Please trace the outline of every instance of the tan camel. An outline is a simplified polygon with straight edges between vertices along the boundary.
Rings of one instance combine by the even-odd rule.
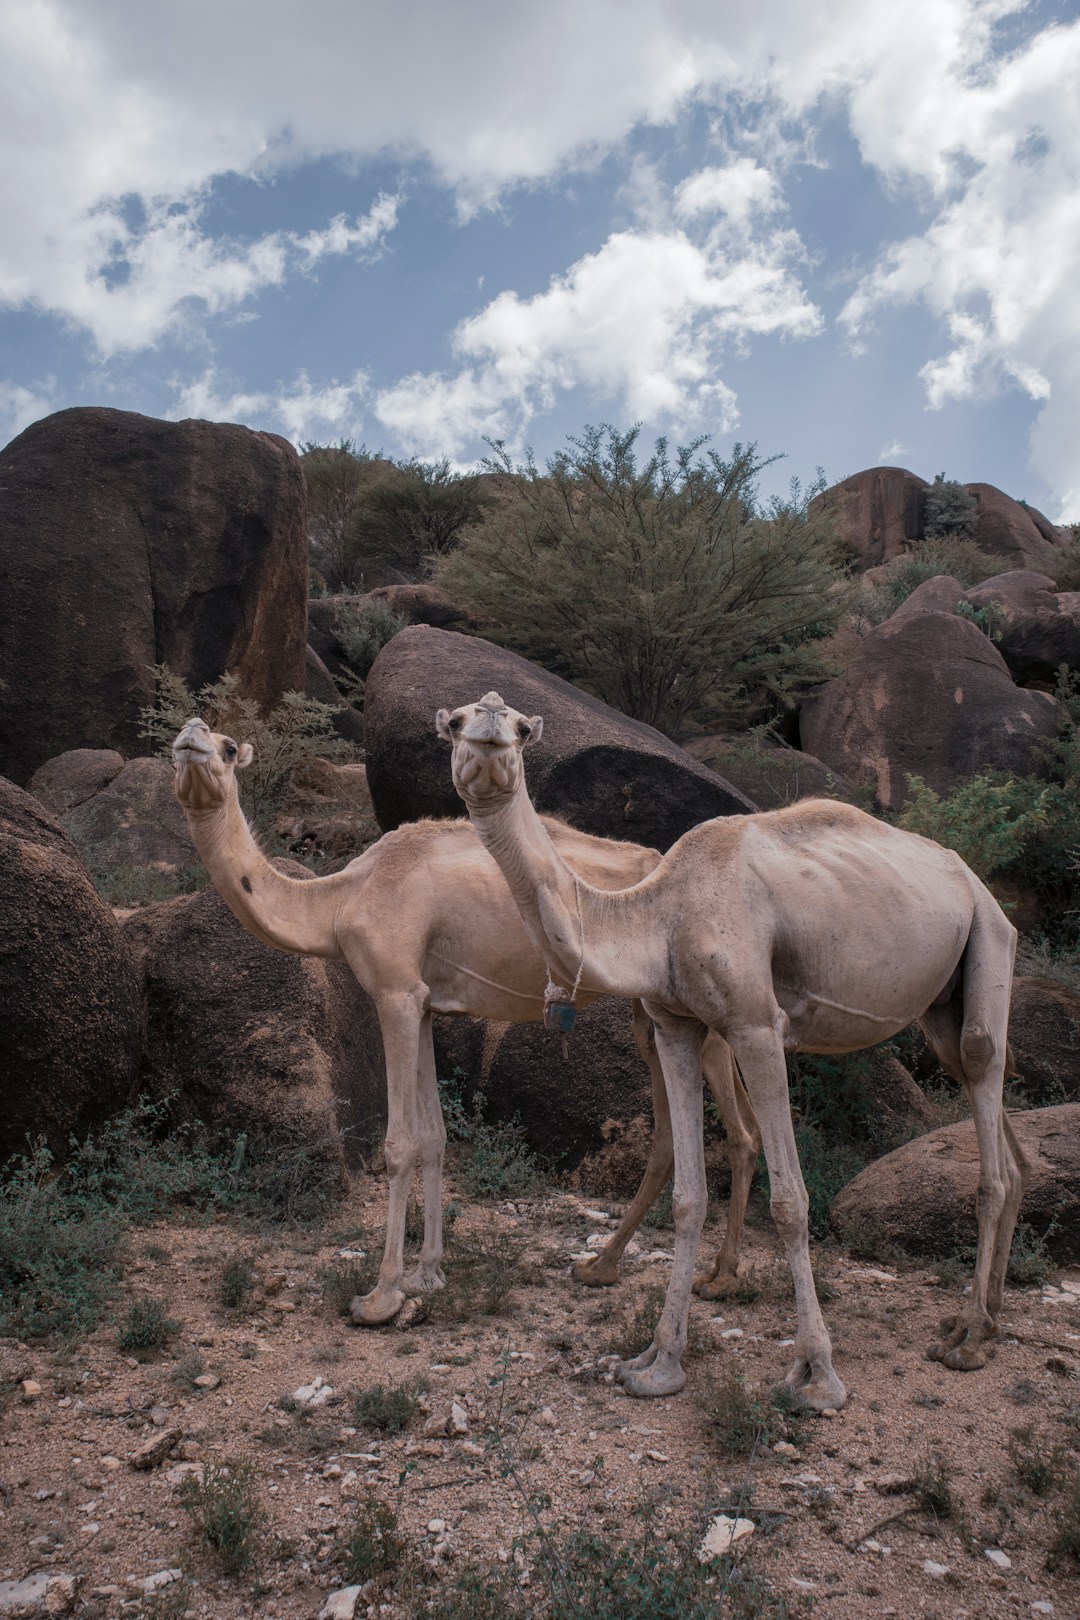
[[[812,1409],[838,1408],[846,1398],[814,1289],[808,1249],[807,1199],[792,1129],[785,1052],[841,1053],[882,1041],[918,1018],[941,1064],[965,1088],[974,1114],[981,1162],[977,1254],[972,1291],[928,1353],[956,1370],[982,1367],[1002,1303],[1006,1265],[1028,1169],[1002,1105],[1008,1013],[1016,933],[987,889],[954,853],[835,801],[805,801],[775,812],[708,821],[685,833],[645,879],[621,892],[602,892],[568,868],[525,791],[522,750],[541,736],[542,719],[522,717],[491,692],[477,703],[437,714],[437,731],[452,744],[453,779],[484,845],[502,868],[531,940],[563,988],[583,975],[594,989],[641,999],[652,1020],[668,1093],[675,1152],[675,1256],[665,1303],[651,1347],[619,1369],[623,1383],[634,1395],[666,1395],[682,1389],[691,1274],[706,1206],[697,1056],[709,1030],[729,1041],[763,1135],[771,1186],[771,1209],[794,1276],[798,1318],[794,1360],[784,1382]]]
[[[271,947],[345,961],[375,1003],[386,1052],[388,1123],[385,1147],[389,1194],[384,1255],[375,1289],[352,1302],[352,1317],[359,1324],[378,1324],[392,1318],[408,1294],[442,1287],[442,1170],[445,1135],[435,1073],[431,1018],[436,1011],[510,1022],[538,1021],[544,1010],[544,964],[531,946],[502,876],[465,821],[417,821],[386,835],[338,874],[304,880],[280,874],[261,852],[240,809],[234,770],[251,762],[252,750],[192,719],[173,742],[176,795],[184,809],[195,845],[219,893],[245,928]],[[734,1280],[746,1204],[761,1141],[756,1122],[724,1041],[707,1041],[700,1061],[726,1130],[732,1169],[732,1191],[725,1240],[711,1271],[697,1282],[705,1297],[717,1297]],[[666,1095],[650,1022],[636,1004],[633,1021],[635,1042],[650,1071],[656,1125],[642,1184],[611,1240],[595,1258],[574,1267],[574,1278],[595,1287],[615,1283],[624,1247],[671,1176],[674,1160]],[[658,852],[581,833],[553,819],[543,825],[567,861],[596,889],[635,883],[656,865]],[[415,1269],[404,1275],[405,1208],[418,1161],[424,1190],[424,1239]],[[581,1004],[597,999],[590,980],[581,987]]]

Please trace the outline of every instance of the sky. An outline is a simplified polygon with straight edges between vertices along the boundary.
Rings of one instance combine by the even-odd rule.
[[[753,0],[305,0],[0,0],[0,445],[49,411],[85,404],[244,423],[304,442],[363,444],[388,455],[475,465],[493,439],[544,460],[589,423],[642,424],[643,441],[707,439],[723,456],[737,439],[779,459],[762,474],[763,494],[884,464],[997,485],[1058,521],[1080,521],[1080,0]]]

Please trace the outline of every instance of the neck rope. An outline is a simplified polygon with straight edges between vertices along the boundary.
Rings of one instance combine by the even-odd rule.
[[[577,874],[573,874],[580,946],[578,966],[572,989],[568,992],[553,980],[550,963],[546,964],[548,977],[544,995],[545,1016],[551,1004],[562,1003],[574,1006],[583,974],[585,951],[585,940],[582,915],[580,883]]]

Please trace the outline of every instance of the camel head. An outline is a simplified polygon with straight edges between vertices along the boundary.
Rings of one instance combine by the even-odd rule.
[[[181,805],[188,811],[211,810],[223,807],[235,790],[235,768],[249,765],[254,755],[249,743],[238,744],[229,737],[211,731],[202,718],[194,717],[185,724],[171,746],[175,770],[174,792]]]
[[[441,708],[436,717],[437,734],[452,744],[452,772],[455,789],[471,810],[493,808],[513,798],[522,783],[522,750],[540,740],[543,722],[540,716],[526,717],[508,707],[497,693],[489,692],[476,703],[462,706],[451,712]]]

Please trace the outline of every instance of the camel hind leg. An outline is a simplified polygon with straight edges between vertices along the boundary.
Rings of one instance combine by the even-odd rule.
[[[702,1051],[702,1068],[724,1126],[732,1178],[726,1229],[723,1243],[711,1270],[702,1273],[694,1281],[694,1293],[711,1301],[723,1296],[735,1284],[739,1252],[750,1190],[762,1143],[761,1134],[751,1103],[739,1076],[730,1047],[721,1037],[710,1031]]]
[[[930,1346],[927,1355],[954,1370],[975,1370],[987,1362],[986,1342],[998,1332],[997,1320],[1003,1301],[1005,1275],[1016,1221],[1028,1178],[1028,1166],[1003,1108],[1002,1093],[1009,1056],[1007,1030],[1016,933],[990,896],[979,895],[964,958],[961,996],[928,1011],[920,1021],[943,1068],[963,1085],[973,1112],[980,1159],[980,1176],[977,1197],[978,1243],[972,1289],[958,1313],[941,1324],[942,1338]]]

